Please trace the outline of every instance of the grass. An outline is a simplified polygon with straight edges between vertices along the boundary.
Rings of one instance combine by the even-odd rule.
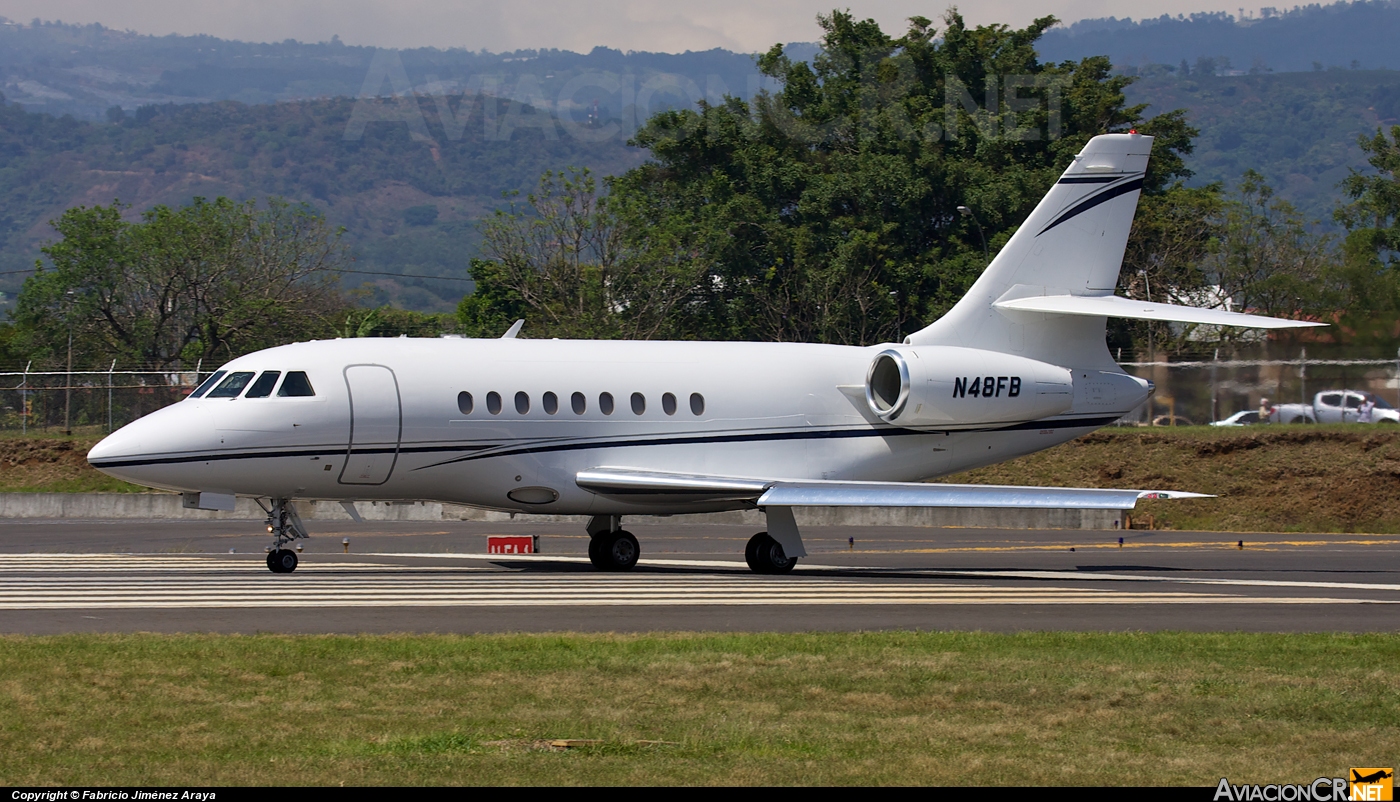
[[[1135,513],[1151,513],[1164,528],[1199,531],[1400,533],[1400,457],[1400,426],[1328,425],[1330,426],[1186,427],[1164,429],[1106,428],[1061,446],[1003,463],[943,478],[951,482],[1186,490],[1219,495],[1214,499],[1140,502]]]
[[[86,453],[102,438],[101,434],[82,433],[71,436],[16,436],[12,433],[0,438],[0,492],[50,492],[77,493],[150,492],[148,489],[113,478],[92,468],[86,461]]]
[[[361,784],[872,784],[1137,785],[1301,781],[1344,773],[1348,766],[1392,765],[1400,740],[1400,635],[1115,634],[1035,633],[906,633],[413,636],[317,636],[103,635],[0,638],[0,785]],[[547,747],[555,737],[598,741],[566,751]]]

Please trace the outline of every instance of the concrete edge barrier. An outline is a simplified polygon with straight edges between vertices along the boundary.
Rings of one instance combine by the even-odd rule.
[[[1067,509],[802,507],[793,510],[799,526],[875,526],[1109,530],[1122,528],[1123,511],[1113,510]],[[179,495],[162,493],[0,493],[0,519],[29,519],[264,520],[265,514],[252,499],[239,499],[233,512],[184,509]],[[514,514],[435,502],[386,503],[382,502],[356,502],[356,508],[363,519],[374,521],[507,521],[568,523],[582,528],[588,517],[584,516]],[[766,516],[756,510],[665,516],[628,516],[626,520],[652,524],[740,524],[763,529]],[[304,520],[351,520],[338,502],[318,501],[298,504],[298,512]]]

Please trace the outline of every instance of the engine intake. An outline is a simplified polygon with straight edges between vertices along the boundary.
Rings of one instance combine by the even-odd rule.
[[[941,428],[966,424],[1010,423],[1048,417],[1068,410],[1074,402],[1073,374],[1068,369],[1027,358],[976,349],[945,346],[902,346],[881,351],[872,361],[866,379],[866,399],[873,413],[887,422],[908,428]]]

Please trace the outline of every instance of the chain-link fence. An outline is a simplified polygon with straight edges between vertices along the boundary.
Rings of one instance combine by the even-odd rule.
[[[119,370],[113,365],[107,370],[20,370],[0,371],[0,431],[35,435],[64,433],[95,434],[106,433],[187,396],[210,371]]]
[[[1387,357],[1356,352],[1352,349],[1314,345],[1306,347],[1211,350],[1164,358],[1144,352],[1117,351],[1114,355],[1129,373],[1154,381],[1158,389],[1149,401],[1123,418],[1123,425],[1191,425],[1220,420],[1242,410],[1257,410],[1265,398],[1272,404],[1311,402],[1318,391],[1347,389],[1367,392],[1400,409],[1400,353]],[[122,370],[113,365],[106,370],[0,370],[0,432],[31,434],[104,434],[187,396],[212,370]]]
[[[1270,404],[1311,404],[1318,392],[1333,390],[1352,390],[1371,394],[1384,403],[1400,408],[1400,351],[1390,355],[1375,354],[1376,349],[1359,349],[1322,345],[1282,347],[1261,346],[1231,351],[1220,349],[1173,358],[1157,357],[1141,352],[1119,356],[1120,364],[1130,373],[1154,381],[1157,388],[1153,398],[1120,421],[1124,424],[1191,425],[1221,420],[1239,411],[1258,410],[1265,399]]]

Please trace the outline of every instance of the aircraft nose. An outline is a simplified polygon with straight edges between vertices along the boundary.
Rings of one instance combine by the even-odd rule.
[[[151,486],[157,477],[150,472],[153,461],[176,455],[200,444],[212,431],[203,414],[196,410],[182,407],[182,402],[145,416],[119,429],[97,443],[87,454],[88,463],[97,470],[125,481]],[[168,484],[168,478],[162,475],[156,484]]]

